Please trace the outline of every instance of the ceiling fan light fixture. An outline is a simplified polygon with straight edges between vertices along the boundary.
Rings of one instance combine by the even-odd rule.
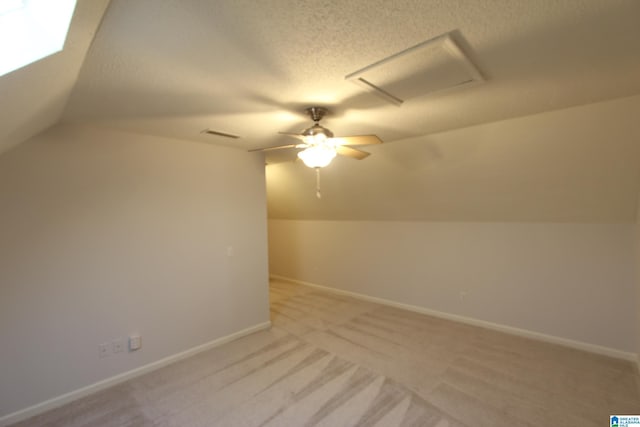
[[[304,137],[304,142],[310,145],[324,145],[328,138],[324,133],[317,133],[313,135],[308,135]]]
[[[320,144],[325,142],[329,138],[333,138],[334,134],[328,129],[316,123],[309,128],[305,129],[302,133],[303,140],[309,144]]]
[[[378,144],[383,143],[381,139],[375,135],[362,135],[346,136],[335,138],[333,132],[318,123],[327,112],[327,109],[322,107],[310,107],[305,110],[315,123],[310,127],[299,133],[279,132],[280,134],[296,138],[303,142],[295,144],[286,144],[248,150],[251,152],[262,151],[268,151],[292,148],[303,149],[305,150],[298,152],[298,156],[308,167],[317,169],[328,166],[334,157],[339,154],[340,155],[360,160],[365,158],[371,154],[349,146],[354,145],[363,145]]]
[[[324,145],[313,145],[298,153],[298,157],[302,160],[307,167],[314,168],[320,168],[328,166],[336,155],[336,150],[330,146]]]

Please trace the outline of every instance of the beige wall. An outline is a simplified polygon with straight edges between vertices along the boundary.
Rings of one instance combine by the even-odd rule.
[[[633,277],[634,227],[640,183],[640,95],[579,106],[365,147],[372,155],[361,162],[339,157],[321,172],[323,198],[315,198],[315,174],[299,162],[270,164],[266,171],[270,228],[270,272],[276,274],[422,307],[629,352],[640,351],[640,276],[637,297]],[[460,291],[468,292],[464,302],[459,299]]]
[[[263,159],[245,152],[203,144],[63,125],[6,152],[0,158],[0,417],[45,400],[268,320],[266,213]],[[98,344],[136,332],[142,334],[143,350],[98,359]],[[234,255],[228,256],[227,247],[232,246]]]
[[[267,168],[269,218],[319,220],[495,222],[620,223],[634,223],[636,215],[636,198],[640,188],[640,95],[490,123],[361,148],[373,153],[362,162],[339,156],[321,172],[322,200],[315,197],[315,173],[301,162],[270,164]],[[424,111],[424,120],[429,121],[430,111]],[[341,129],[331,128],[339,135]]]
[[[448,313],[633,353],[636,349],[635,339],[637,335],[634,294],[633,224],[502,223],[278,220],[272,218],[269,222],[270,273]],[[467,293],[463,301],[460,297],[460,291]]]

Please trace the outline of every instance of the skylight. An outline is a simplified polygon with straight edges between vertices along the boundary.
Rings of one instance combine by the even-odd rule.
[[[50,55],[62,50],[76,3],[76,0],[0,0],[0,76],[8,73]]]
[[[14,10],[24,7],[24,3],[23,0],[0,0],[0,15],[2,15]]]

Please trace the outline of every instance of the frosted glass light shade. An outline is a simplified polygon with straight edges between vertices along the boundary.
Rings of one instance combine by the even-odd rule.
[[[305,163],[305,165],[311,168],[320,168],[329,165],[332,160],[336,155],[336,152],[334,148],[323,145],[314,145],[298,153],[298,157]]]

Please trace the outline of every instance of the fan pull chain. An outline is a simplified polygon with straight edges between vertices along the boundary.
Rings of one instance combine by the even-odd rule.
[[[315,168],[316,172],[316,197],[319,199],[321,199],[320,182],[320,168],[318,167]]]

